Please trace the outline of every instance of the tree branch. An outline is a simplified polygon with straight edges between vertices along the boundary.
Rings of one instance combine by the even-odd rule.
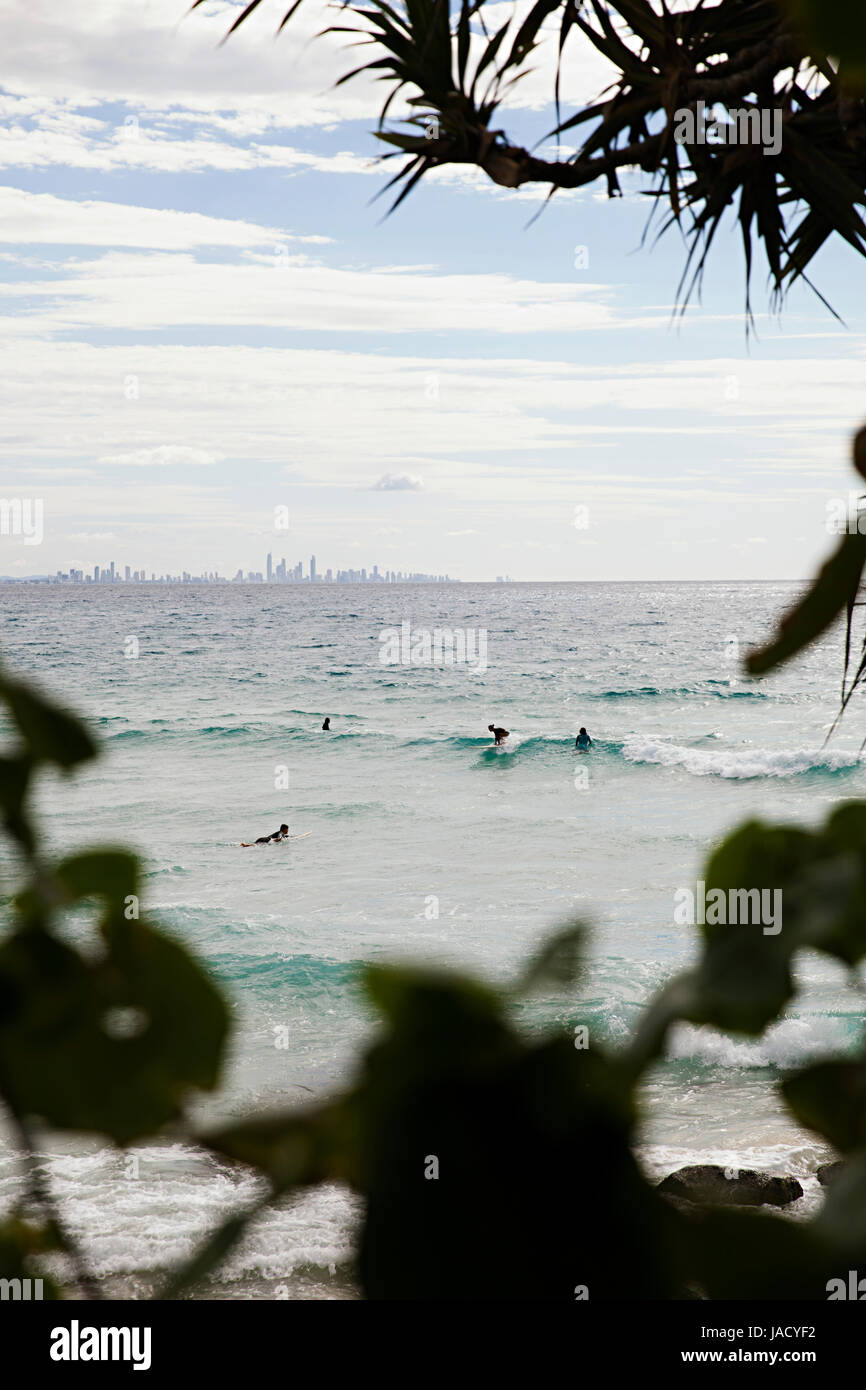
[[[581,187],[628,165],[646,166],[657,159],[666,133],[662,132],[650,137],[610,151],[606,155],[569,161],[551,161],[538,158],[522,147],[485,142],[480,132],[473,150],[459,149],[448,139],[426,142],[423,150],[433,166],[449,164],[474,164],[481,168],[495,184],[513,189],[529,182],[545,182],[559,188],[570,189]]]

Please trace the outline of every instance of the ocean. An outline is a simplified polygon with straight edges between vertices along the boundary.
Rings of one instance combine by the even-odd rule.
[[[204,959],[230,999],[235,1034],[221,1092],[194,1107],[199,1122],[325,1095],[345,1083],[375,1026],[357,986],[364,961],[432,960],[506,982],[546,934],[578,915],[593,924],[590,960],[574,992],[522,1006],[524,1028],[588,1025],[593,1040],[619,1046],[660,984],[696,956],[696,929],[674,921],[675,892],[695,885],[708,852],[727,831],[751,816],[813,825],[839,801],[865,795],[858,712],[822,747],[840,698],[841,642],[832,633],[788,669],[759,683],[744,678],[737,657],[766,634],[798,589],[782,583],[115,586],[0,585],[3,660],[85,715],[102,745],[102,757],[73,780],[48,779],[36,801],[48,846],[58,854],[93,843],[126,843],[144,858],[146,909]],[[755,1042],[683,1025],[644,1087],[639,1157],[653,1177],[697,1161],[797,1175],[806,1190],[793,1216],[812,1211],[820,1196],[814,1172],[830,1151],[787,1117],[772,1088],[786,1067],[857,1045],[862,1007],[839,966],[812,955],[801,966],[802,993],[786,1017]],[[217,1219],[254,1196],[254,1180],[182,1143],[153,1141],[125,1154],[94,1141],[51,1133],[42,1145],[57,1197],[107,1290],[117,1297],[146,1297],[159,1270],[182,1257]],[[358,1296],[350,1270],[359,1203],[348,1190],[332,1185],[262,1218],[200,1297],[350,1299]],[[382,633],[408,622],[413,629],[472,631],[476,661],[448,666],[384,664]],[[237,847],[284,822],[305,839],[254,850]],[[19,1181],[7,1146],[0,1153],[0,1200],[8,1206]],[[595,742],[589,755],[574,755],[574,737],[583,724]],[[505,749],[492,749],[489,723],[512,731]]]

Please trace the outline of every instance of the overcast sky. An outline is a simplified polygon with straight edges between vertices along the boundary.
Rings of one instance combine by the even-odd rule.
[[[0,574],[21,575],[115,562],[149,570],[264,569],[266,551],[328,565],[447,572],[464,579],[805,578],[828,548],[827,504],[853,487],[848,438],[866,416],[866,347],[862,261],[839,243],[821,253],[813,277],[846,321],[842,326],[805,290],[793,295],[780,321],[759,316],[757,340],[744,337],[742,254],[734,221],[720,236],[701,304],[674,327],[670,312],[685,254],[677,233],[640,246],[650,202],[637,188],[612,203],[600,187],[554,198],[535,223],[539,191],[504,192],[466,169],[448,170],[422,184],[389,219],[372,132],[383,90],[363,81],[333,90],[335,78],[361,60],[336,39],[314,40],[326,11],[310,0],[276,41],[281,0],[270,0],[223,48],[217,44],[238,7],[218,2],[187,16],[184,0],[8,0],[0,14],[0,224],[3,498],[43,498],[45,538],[39,547],[0,535]],[[529,144],[551,129],[549,66],[541,58],[500,122]],[[596,96],[607,74],[582,37],[566,55],[564,101],[572,105]],[[762,259],[752,282],[755,305],[767,307]],[[289,508],[290,532],[274,533],[274,507]]]

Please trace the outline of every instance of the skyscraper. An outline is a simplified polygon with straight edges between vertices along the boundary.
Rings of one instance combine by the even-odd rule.
[[[312,554],[310,562],[310,583],[316,583],[316,556]]]
[[[272,554],[268,552],[266,566],[267,582],[271,583],[273,579],[273,571]]]

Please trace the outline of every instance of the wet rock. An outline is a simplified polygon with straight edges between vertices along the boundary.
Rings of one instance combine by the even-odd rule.
[[[843,1160],[837,1160],[820,1165],[816,1171],[817,1178],[822,1187],[826,1187],[836,1180],[845,1166]]]
[[[753,1170],[729,1168],[709,1164],[687,1166],[670,1175],[659,1184],[658,1190],[666,1196],[695,1203],[749,1206],[770,1205],[782,1208],[804,1195],[800,1183],[794,1178],[777,1176]]]

